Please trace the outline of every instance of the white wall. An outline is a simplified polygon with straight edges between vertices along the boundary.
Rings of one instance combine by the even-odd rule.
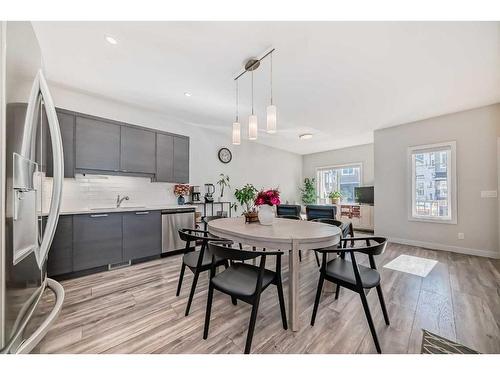
[[[500,104],[489,106],[375,131],[374,139],[375,189],[375,232],[379,235],[387,236],[395,241],[420,246],[494,257],[500,257],[498,232],[499,228],[498,203],[497,198],[480,198],[481,190],[497,190],[497,137],[500,125]],[[407,162],[407,150],[409,146],[437,143],[445,141],[456,141],[458,220],[457,225],[447,224],[415,222],[408,220],[408,204],[410,184]],[[460,231],[465,234],[465,240],[458,240],[457,235]]]
[[[52,84],[50,88],[57,107],[151,128],[190,136],[190,184],[203,186],[204,183],[216,183],[220,173],[229,174],[231,187],[239,187],[246,183],[252,183],[259,189],[279,186],[282,195],[282,201],[296,202],[299,195],[298,189],[302,173],[302,156],[244,140],[240,146],[232,146],[231,141],[231,119],[228,119],[227,133],[217,133],[210,129],[192,126],[159,113],[127,104],[88,94],[74,91]],[[125,178],[108,178],[108,182],[96,180],[89,181],[85,179],[65,181],[65,195],[62,209],[74,209],[75,197],[81,196],[84,205],[94,205],[102,203],[88,198],[88,189],[89,183],[93,186],[107,183],[113,185],[113,190],[137,191],[137,184],[141,185],[141,204],[148,204],[148,192],[155,204],[176,202],[172,192],[172,184],[160,183],[143,184],[125,177]],[[227,147],[232,151],[233,157],[232,163],[224,164],[219,161],[217,155],[219,147]],[[164,189],[164,201],[160,202],[162,189]],[[235,200],[231,192],[225,197]],[[79,187],[74,184],[85,184]],[[133,201],[127,203],[133,205]],[[131,186],[131,181],[135,181]]]
[[[363,176],[362,185],[373,185],[374,181],[374,151],[373,144],[362,145],[311,154],[303,155],[303,177],[316,177],[316,169],[320,167],[358,163],[362,163]]]

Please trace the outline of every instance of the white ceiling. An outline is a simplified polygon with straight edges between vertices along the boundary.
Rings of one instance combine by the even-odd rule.
[[[260,129],[258,142],[294,152],[304,154],[372,142],[374,130],[448,113],[500,102],[500,22],[473,22],[35,22],[34,26],[43,52],[48,78],[56,83],[156,110],[195,125],[219,127],[227,132],[229,141],[235,106],[235,86],[232,78],[248,58],[260,54],[270,47],[276,48],[273,59],[275,102],[278,108],[278,133],[274,135],[265,134],[265,107],[269,100],[269,66],[266,60],[255,73],[255,101]],[[250,109],[250,74],[240,79],[240,118],[245,130]],[[119,40],[115,47],[103,40],[106,33]],[[312,140],[299,140],[298,135],[307,132],[315,134]],[[186,91],[192,93],[192,97],[184,97]]]

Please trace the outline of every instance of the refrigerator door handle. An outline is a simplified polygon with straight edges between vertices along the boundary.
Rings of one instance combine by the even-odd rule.
[[[45,104],[45,108],[47,117],[50,135],[53,155],[53,183],[51,201],[46,226],[42,240],[37,252],[35,252],[38,265],[41,270],[45,261],[56,230],[59,216],[62,194],[64,174],[64,162],[62,140],[57,115],[52,97],[42,71],[39,70],[33,84],[27,109],[22,145],[21,155],[31,160],[32,148],[32,140],[36,130],[33,119],[36,117],[36,104],[39,97],[41,95]]]

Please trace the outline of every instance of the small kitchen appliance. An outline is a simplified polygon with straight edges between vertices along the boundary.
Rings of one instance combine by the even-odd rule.
[[[210,183],[206,183],[205,186],[205,194],[204,199],[205,197],[205,203],[212,203],[214,200],[213,195],[215,192],[215,185]]]
[[[200,190],[200,186],[192,186],[191,189],[191,196],[192,202],[199,202],[201,201],[200,196],[201,194]]]

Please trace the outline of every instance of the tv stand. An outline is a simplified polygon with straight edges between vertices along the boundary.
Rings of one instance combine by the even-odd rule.
[[[335,205],[337,208],[337,220],[346,221],[352,222],[353,228],[360,230],[374,231],[374,206],[368,204],[352,203],[342,202]]]

